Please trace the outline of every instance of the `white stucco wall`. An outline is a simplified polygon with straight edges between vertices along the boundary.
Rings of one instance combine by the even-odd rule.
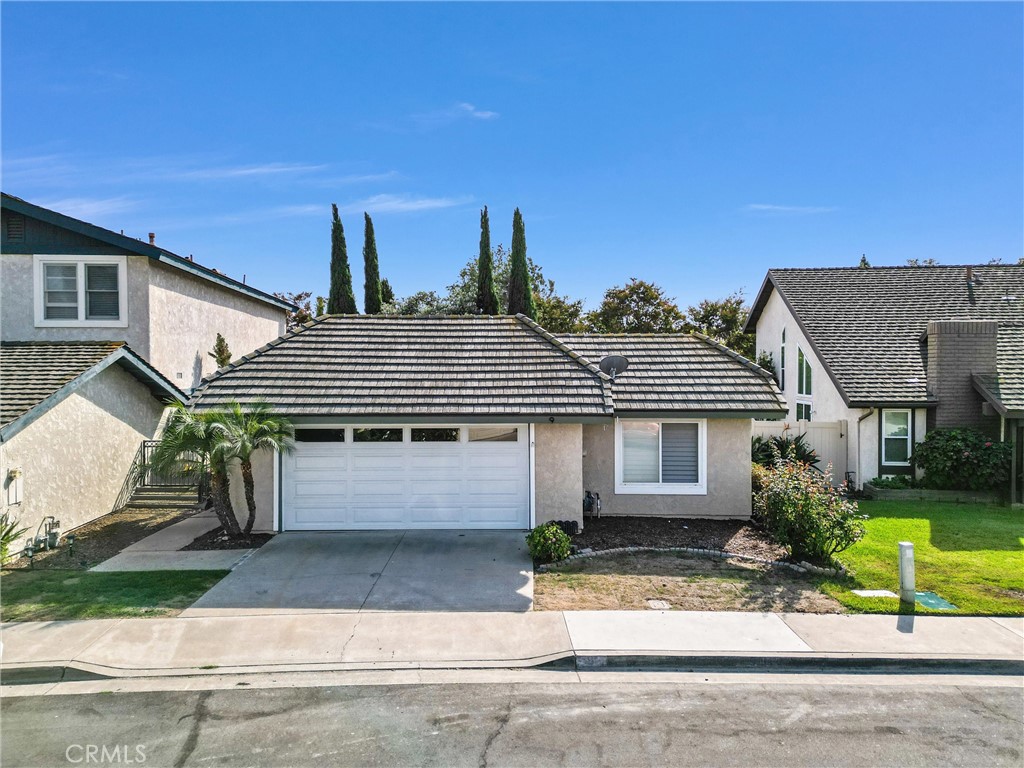
[[[35,315],[34,256],[27,254],[3,254],[0,258],[0,338],[5,341],[88,341],[101,340],[124,341],[140,356],[148,358],[150,353],[148,321],[149,307],[149,258],[144,256],[127,256],[126,270],[128,287],[127,306],[127,327],[88,326],[82,327],[35,327]]]
[[[707,419],[707,493],[702,495],[615,494],[615,425],[583,425],[583,485],[585,490],[599,493],[602,501],[602,515],[623,515],[706,518],[749,518],[751,511],[751,486],[750,453],[751,423],[750,419]]]
[[[285,333],[285,311],[268,304],[173,268],[153,262],[150,267],[149,297],[150,343],[149,362],[182,389],[190,389],[216,370],[216,361],[208,354],[213,348],[218,331],[224,336],[235,359],[251,352]]]
[[[535,516],[537,525],[553,520],[575,520],[582,525],[583,475],[583,428],[581,424],[547,423],[537,423],[534,428],[535,458],[534,470]]]
[[[141,441],[157,435],[165,408],[147,388],[115,365],[107,368],[0,446],[0,476],[2,480],[4,509],[33,533],[43,518],[51,515],[60,520],[62,533],[111,512]],[[8,506],[7,487],[11,468],[22,469],[22,503]]]
[[[274,464],[277,460],[276,454],[270,451],[262,450],[255,453],[252,459],[256,508],[256,517],[253,530],[257,532],[272,532],[275,528],[274,510],[275,504]],[[233,509],[240,526],[244,527],[248,516],[248,509],[245,497],[243,480],[239,464],[236,461],[229,471],[229,489]]]

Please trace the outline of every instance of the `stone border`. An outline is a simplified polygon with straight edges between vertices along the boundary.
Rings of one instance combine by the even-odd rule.
[[[999,493],[991,491],[942,490],[921,488],[903,488],[897,489],[876,487],[869,482],[864,482],[864,492],[870,495],[874,500],[885,501],[925,501],[954,503],[1001,504],[1001,499]]]
[[[651,547],[636,546],[598,550],[584,549],[562,560],[537,566],[535,570],[539,572],[547,572],[555,568],[581,560],[611,555],[646,552],[661,553],[683,553],[721,559],[736,559],[754,562],[778,568],[788,568],[800,573],[811,573],[834,576],[847,574],[845,567],[833,568],[825,568],[805,562],[793,563],[781,560],[772,560],[715,549],[684,547]]]

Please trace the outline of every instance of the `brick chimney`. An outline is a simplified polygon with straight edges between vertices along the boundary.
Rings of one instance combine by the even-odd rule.
[[[156,234],[152,232],[150,232],[148,236],[149,236],[149,244],[151,245],[155,245]]]
[[[998,322],[989,320],[946,320],[942,321],[929,321],[927,328],[927,371],[928,391],[938,402],[934,412],[929,414],[929,428],[975,427],[993,436],[998,435],[998,418],[982,414],[982,397],[974,390],[971,376],[975,373],[993,373],[996,369]]]

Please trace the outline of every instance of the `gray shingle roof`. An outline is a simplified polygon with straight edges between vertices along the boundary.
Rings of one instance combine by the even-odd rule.
[[[929,320],[971,319],[976,320],[1018,320],[1024,317],[1024,265],[984,265],[972,267],[975,281],[968,285],[965,266],[787,269],[770,269],[746,325],[753,329],[774,286],[793,311],[820,359],[824,362],[849,405],[928,402],[925,364],[921,339]]]
[[[770,374],[739,355],[700,335],[670,334],[562,334],[559,338],[594,362],[610,355],[622,355],[629,360],[629,369],[617,375],[612,386],[616,413],[644,411],[649,412],[689,411],[735,413],[785,413],[786,405]]]
[[[1004,414],[1016,418],[1024,418],[1024,321],[1000,323],[998,328],[997,347],[997,372],[973,375],[975,383],[986,397]]]
[[[7,425],[15,420],[123,346],[123,342],[3,342],[0,346],[0,426]]]
[[[604,377],[594,365],[576,355],[528,321],[514,317],[443,316],[439,317],[329,316],[285,336],[213,375],[196,389],[192,402],[199,408],[215,407],[234,399],[244,404],[260,399],[270,402],[277,411],[292,416],[447,416],[500,417],[548,415],[582,417],[611,415],[611,404],[602,384]]]

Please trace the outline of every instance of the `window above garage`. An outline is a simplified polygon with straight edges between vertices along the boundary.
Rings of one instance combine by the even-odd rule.
[[[478,425],[469,426],[425,425],[421,426],[362,426],[300,427],[296,429],[295,440],[301,443],[410,443],[415,444],[458,443],[487,443],[520,442],[520,427],[515,425]]]

